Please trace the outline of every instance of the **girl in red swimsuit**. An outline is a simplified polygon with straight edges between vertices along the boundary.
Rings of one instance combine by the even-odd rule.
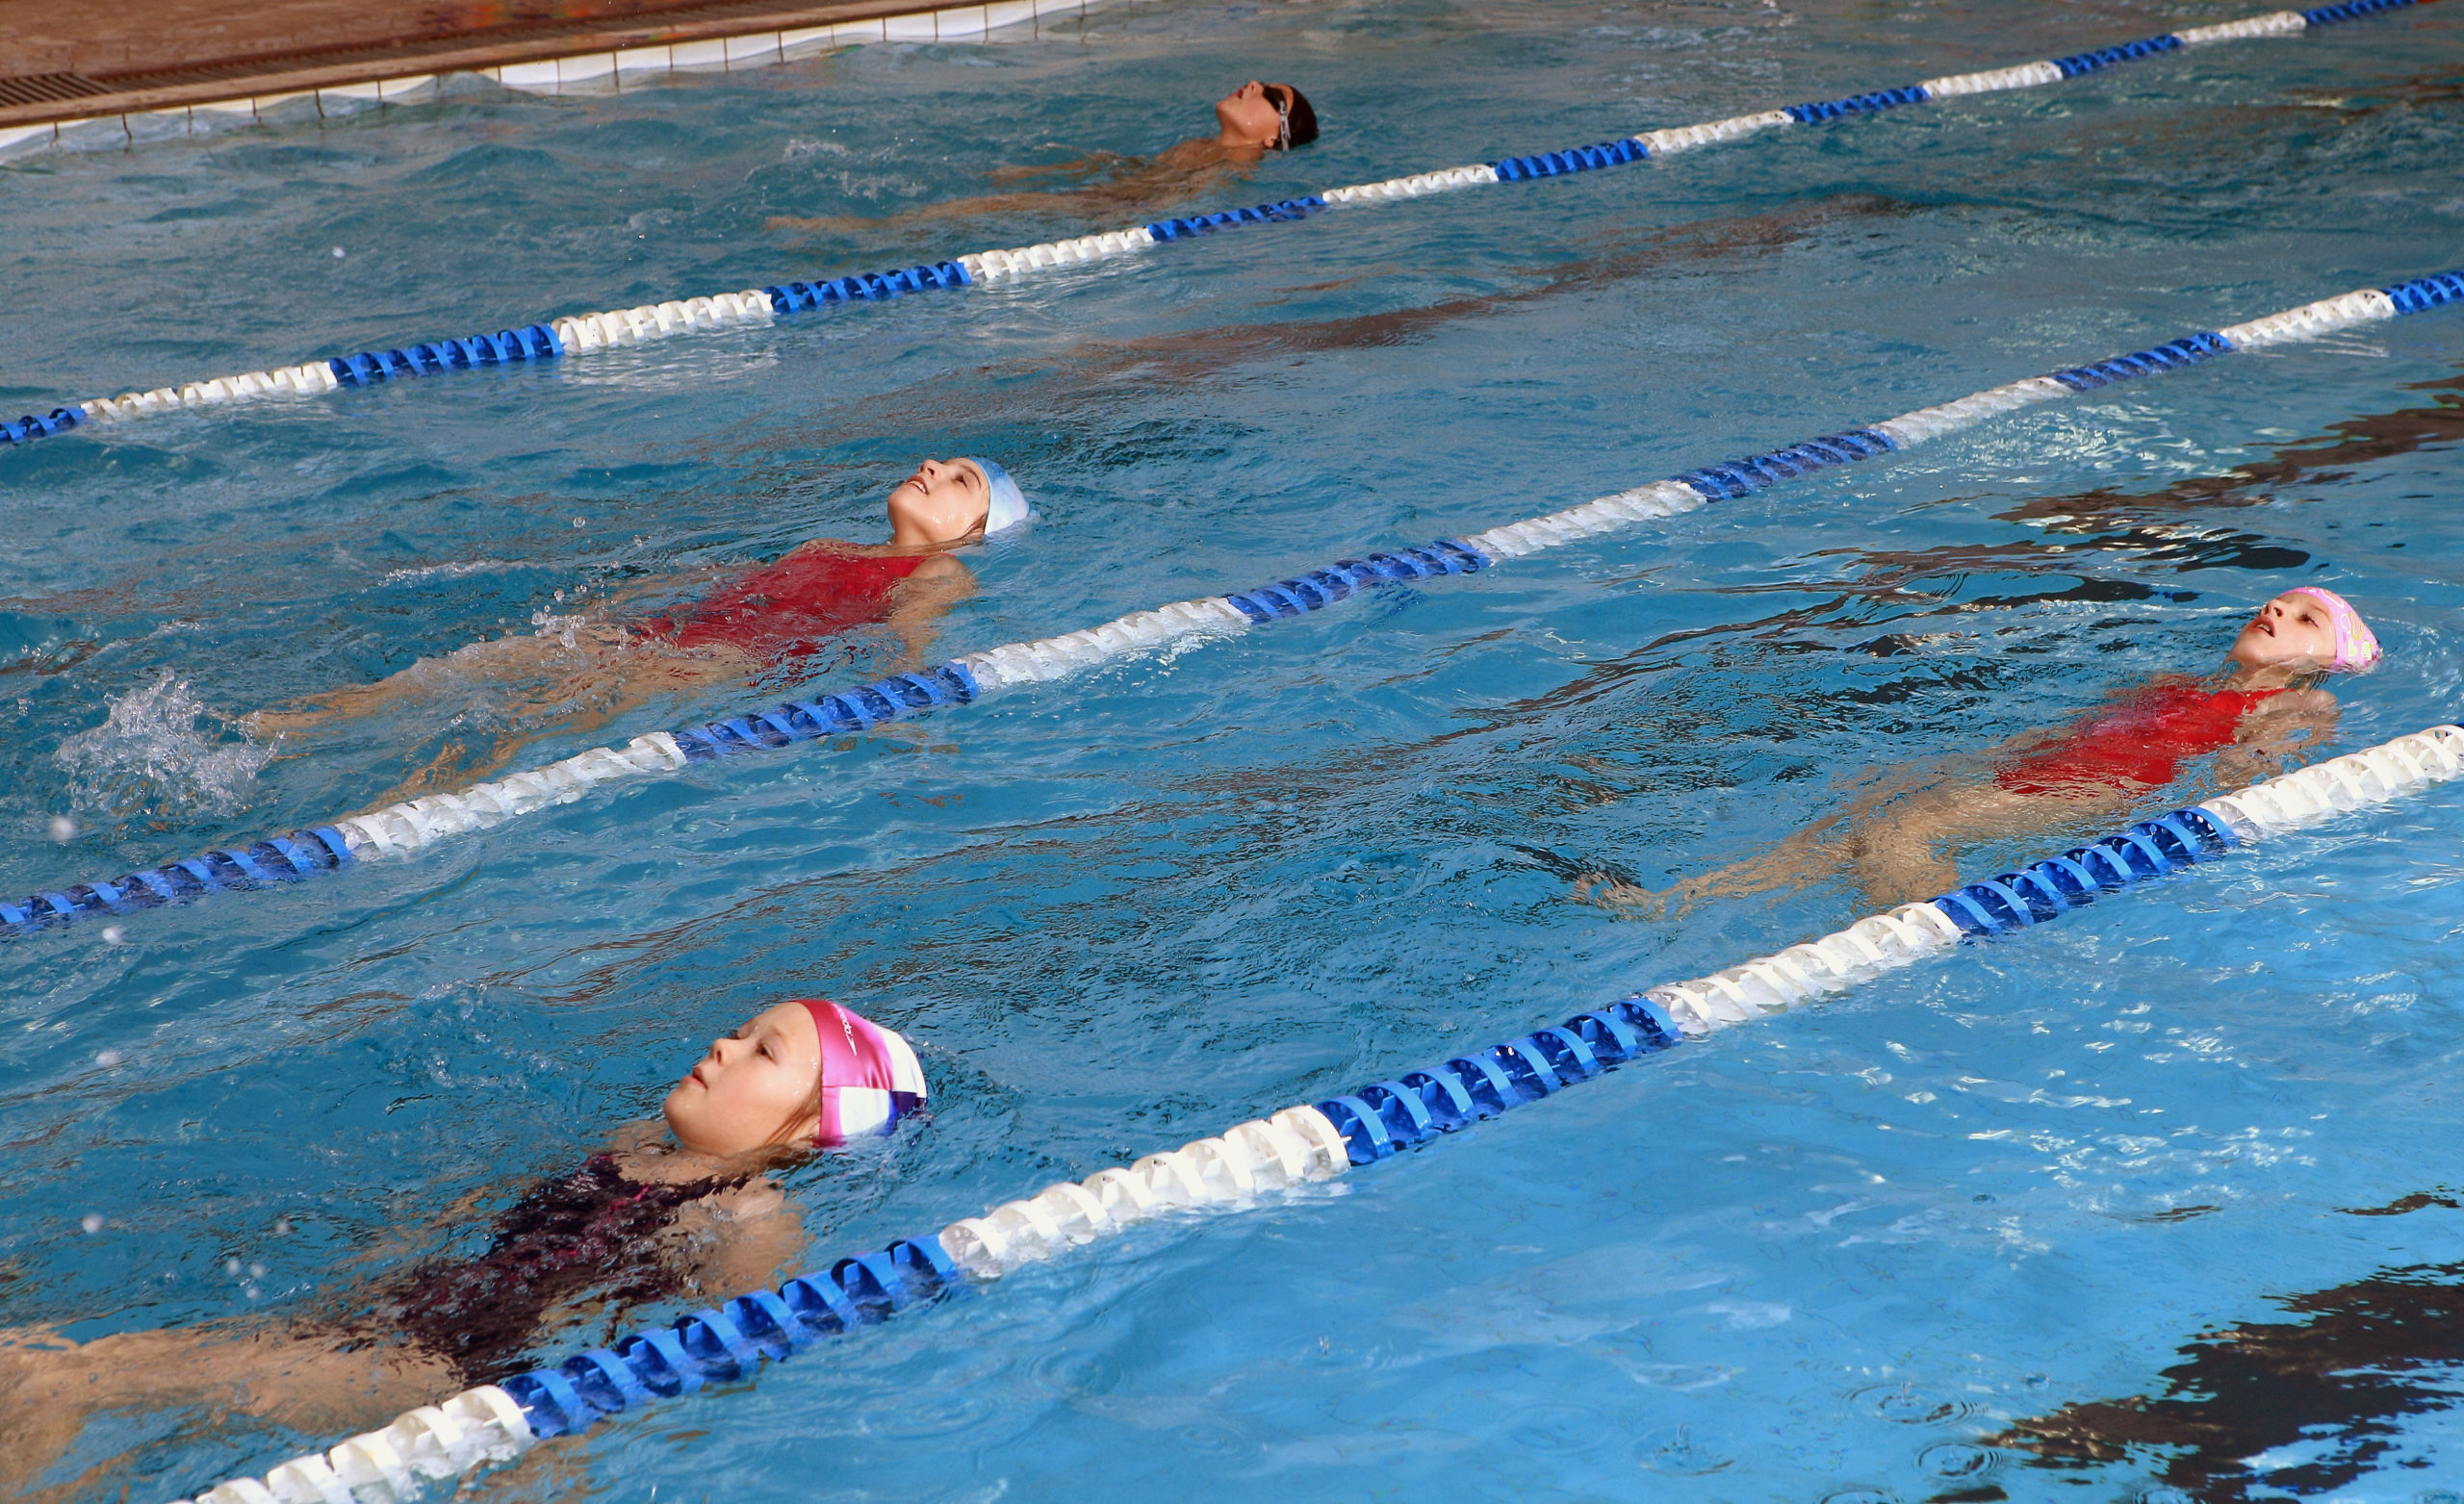
[[[887,498],[892,541],[873,547],[818,539],[712,590],[698,601],[648,622],[642,636],[670,650],[706,658],[752,660],[766,668],[814,653],[829,636],[855,626],[885,622],[900,628],[914,652],[922,648],[916,606],[929,601],[936,617],[955,597],[952,587],[968,574],[948,550],[1014,525],[1028,515],[1023,497],[1004,469],[987,458],[927,461]]]
[[[802,1000],[777,1005],[714,1042],[664,1099],[664,1131],[636,1123],[573,1172],[537,1182],[503,1207],[478,1251],[429,1259],[355,1288],[331,1292],[284,1316],[120,1334],[71,1344],[47,1327],[0,1332],[0,1497],[20,1498],[101,1411],[229,1407],[313,1436],[360,1432],[407,1408],[529,1368],[543,1333],[587,1316],[601,1323],[631,1307],[693,1297],[703,1302],[777,1283],[802,1259],[801,1222],[764,1172],[813,1150],[887,1133],[923,1104],[927,1087],[914,1053],[900,1035],[829,1001]],[[105,1458],[89,1469],[89,1483],[123,1460]]]
[[[244,725],[257,738],[293,734],[424,698],[455,706],[458,725],[488,724],[502,732],[490,753],[473,761],[460,752],[414,777],[406,789],[481,776],[508,760],[544,730],[588,730],[657,696],[757,679],[808,660],[832,639],[854,628],[884,625],[901,642],[901,664],[922,657],[939,615],[973,590],[973,575],[953,551],[1024,522],[1029,510],[1019,488],[1001,466],[985,458],[927,460],[886,499],[891,537],[885,545],[811,540],[769,564],[719,580],[697,599],[640,620],[601,609],[548,619],[538,634],[475,644],[439,658],[424,659],[375,683],[314,696],[301,710],[258,713]]]
[[[2372,631],[2348,603],[2322,587],[2299,587],[2267,602],[2238,635],[2219,675],[2205,681],[2171,676],[2139,686],[2065,731],[2025,735],[1986,752],[1989,776],[1928,773],[1892,778],[1767,853],[1657,894],[1602,875],[1579,879],[1578,888],[1609,902],[1658,909],[1703,898],[1798,888],[1837,876],[1850,877],[1877,909],[1924,898],[1957,885],[1957,855],[1983,841],[2059,834],[2086,835],[2179,777],[2186,762],[2216,753],[2212,781],[2234,784],[2274,772],[2294,753],[2317,748],[2334,727],[2335,701],[2319,683],[2329,673],[2370,669],[2381,655]]]

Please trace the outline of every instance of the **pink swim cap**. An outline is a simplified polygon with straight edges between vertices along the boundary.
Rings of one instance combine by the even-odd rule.
[[[2381,656],[2381,650],[2374,633],[2355,609],[2339,595],[2323,587],[2301,586],[2285,593],[2306,597],[2320,603],[2326,611],[2334,632],[2336,655],[2328,667],[2331,672],[2366,670],[2374,666]]]
[[[815,1139],[818,1147],[834,1147],[855,1137],[886,1135],[902,1116],[921,1106],[927,1095],[926,1083],[912,1049],[901,1035],[828,1000],[797,1000],[808,1010],[816,1026],[821,1051],[820,1121]]]

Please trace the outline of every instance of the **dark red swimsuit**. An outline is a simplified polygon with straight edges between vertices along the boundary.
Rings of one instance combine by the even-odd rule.
[[[2283,690],[2208,692],[2193,682],[2147,687],[2114,708],[2088,719],[2042,749],[2002,767],[1995,776],[1998,786],[2016,793],[2067,795],[2167,785],[2174,779],[2183,761],[2234,744],[2241,719],[2260,702]]]
[[[801,548],[717,589],[700,600],[650,623],[653,631],[672,632],[679,648],[721,644],[739,649],[770,664],[818,651],[822,640],[851,627],[886,621],[893,589],[933,555],[869,556],[828,548]]]
[[[393,1334],[450,1364],[464,1387],[496,1382],[526,1368],[526,1356],[547,1313],[575,1295],[594,1294],[622,1309],[683,1294],[683,1281],[659,1259],[655,1240],[683,1206],[734,1183],[710,1180],[680,1185],[637,1183],[624,1177],[611,1155],[599,1154],[569,1175],[539,1185],[501,1213],[486,1250],[467,1258],[424,1262],[389,1281],[350,1327],[376,1338]]]

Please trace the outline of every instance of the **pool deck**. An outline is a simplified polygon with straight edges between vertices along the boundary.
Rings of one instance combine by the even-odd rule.
[[[446,5],[359,0],[150,0],[124,8],[67,9],[39,0],[0,0],[0,128],[39,125],[333,89],[408,77],[487,69],[679,43],[705,43],[937,12],[928,0],[842,0],[822,4],[766,0],[461,0]]]

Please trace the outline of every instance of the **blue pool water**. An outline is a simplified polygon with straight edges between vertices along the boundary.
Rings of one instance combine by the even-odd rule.
[[[2449,311],[2114,389],[1680,520],[870,736],[603,794],[398,865],[0,946],[0,1325],[96,1336],[291,1312],[481,1235],[439,1209],[501,1203],[650,1109],[708,1035],[781,996],[826,991],[911,1033],[937,1093],[930,1126],[791,1177],[815,1262],[1846,922],[1864,905],[1837,884],[1640,919],[1572,902],[1553,863],[1613,864],[1656,886],[1769,846],[1886,768],[2066,722],[2139,676],[2211,665],[2242,612],[2292,583],[2332,582],[2376,621],[2392,661],[2339,692],[2348,747],[2456,718],[2464,692],[2464,528],[2454,521],[2464,318]],[[959,653],[1576,502],[1664,474],[2464,259],[2462,14],[2451,6],[1575,178],[1326,216],[1053,276],[562,364],[155,420],[0,454],[0,890],[47,888],[358,810],[424,772],[449,784],[517,727],[500,701],[409,709],[269,761],[232,719],[530,625],[646,576],[880,529],[878,497],[924,453],[1003,456],[1043,521],[987,552],[936,650]],[[2433,793],[1684,1050],[1412,1156],[1208,1223],[1162,1223],[707,1394],[617,1420],[495,1475],[491,1496],[817,1498],[2452,1498],[2464,1485],[2453,1334],[2412,1310],[2312,1365],[2387,1375],[2381,1401],[2291,1407],[2197,1453],[2121,1447],[2055,1467],[1995,1439],[2015,1422],[2149,1395],[2219,1329],[2306,1322],[2332,1290],[2457,1281],[2458,801]],[[1166,146],[1241,78],[1296,79],[1320,103],[1324,141],[1170,209],[1206,209],[2071,51],[2242,13],[2205,4],[1548,4],[1130,8],[998,46],[891,46],[601,98],[528,98],[467,81],[411,109],[0,164],[0,407],[18,410],[528,319],[910,262],[1152,217],[773,230],[772,216],[873,216],[987,190],[992,167]],[[332,1440],[196,1411],[105,1420],[52,1477],[72,1497],[169,1497]],[[530,741],[516,766],[769,696],[747,689]],[[832,688],[884,666],[878,643],[824,665]]]

